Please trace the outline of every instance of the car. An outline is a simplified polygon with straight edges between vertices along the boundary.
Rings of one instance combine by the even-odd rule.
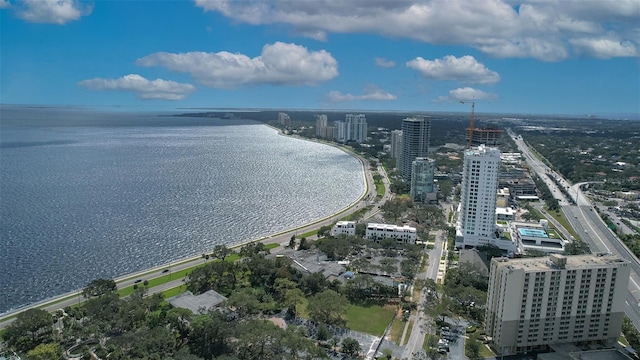
[[[138,279],[134,281],[135,284],[139,283],[143,280],[140,279]]]
[[[165,269],[161,272],[164,273],[166,273],[170,271],[169,269]]]

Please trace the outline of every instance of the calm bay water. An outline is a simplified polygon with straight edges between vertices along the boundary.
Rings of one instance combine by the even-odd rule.
[[[93,279],[100,277],[116,277],[207,251],[217,244],[231,245],[284,230],[321,218],[346,207],[361,195],[365,187],[360,161],[333,147],[278,135],[275,130],[256,122],[96,113],[42,109],[2,109],[0,138],[0,312],[80,288]]]

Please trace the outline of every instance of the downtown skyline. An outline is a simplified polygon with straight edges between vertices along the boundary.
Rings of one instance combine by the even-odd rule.
[[[406,1],[231,1],[226,0],[103,2],[32,0],[0,0],[1,40],[0,88],[3,104],[30,104],[149,110],[193,108],[283,108],[334,110],[338,109],[469,112],[469,104],[460,104],[460,100],[477,100],[476,112],[586,115],[591,114],[640,114],[640,25],[640,1],[502,1],[498,0]]]

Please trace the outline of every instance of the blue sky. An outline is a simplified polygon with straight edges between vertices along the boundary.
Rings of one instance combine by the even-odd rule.
[[[561,114],[640,114],[640,0],[432,0],[415,1],[393,0],[210,0],[142,1],[0,0],[0,101],[4,104],[35,104],[125,108],[145,110],[197,107],[335,109],[430,111],[469,111],[458,101],[475,99],[478,112]]]

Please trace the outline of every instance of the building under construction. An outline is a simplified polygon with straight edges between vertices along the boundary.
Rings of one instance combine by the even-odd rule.
[[[501,143],[501,139],[503,130],[494,128],[472,128],[474,129],[467,128],[466,131],[467,136],[466,140],[470,145],[470,147],[475,147],[483,144],[490,147],[499,147]],[[472,138],[468,139],[471,134]]]

